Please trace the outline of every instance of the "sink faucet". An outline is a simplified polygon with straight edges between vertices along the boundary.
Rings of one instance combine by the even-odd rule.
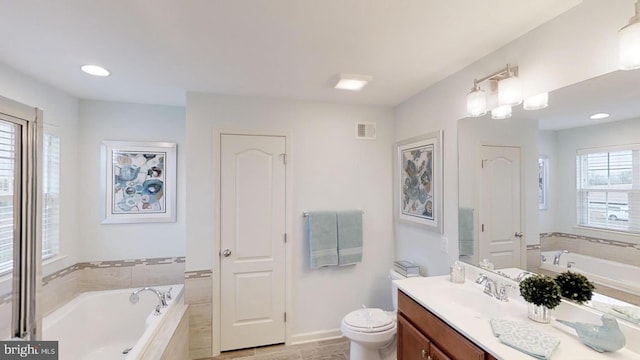
[[[156,311],[159,312],[159,308],[163,308],[167,307],[167,301],[166,294],[159,291],[159,290],[153,288],[147,287],[146,287],[136,290],[130,295],[129,300],[132,304],[136,304],[139,300],[139,293],[145,291],[149,291],[155,293],[158,298],[159,302],[157,308],[156,306]]]
[[[525,278],[528,276],[530,276],[534,275],[534,274],[528,271],[523,271],[517,276],[515,280],[518,282],[520,282]]]
[[[569,251],[567,250],[561,250],[555,255],[553,263],[555,265],[559,265],[560,261],[560,256],[561,258],[562,254],[569,253]]]
[[[483,274],[481,274],[475,282],[478,284],[485,282],[484,293],[501,301],[509,301],[508,296],[505,284],[501,282],[499,287],[496,281]]]

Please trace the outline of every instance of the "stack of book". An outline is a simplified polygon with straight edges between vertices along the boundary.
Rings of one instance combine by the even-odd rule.
[[[401,261],[395,261],[394,264],[394,270],[400,274],[407,277],[412,277],[419,276],[419,266],[412,263],[412,262],[404,260],[399,260]]]

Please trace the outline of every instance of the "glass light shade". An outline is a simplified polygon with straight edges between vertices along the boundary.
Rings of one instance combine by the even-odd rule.
[[[618,32],[619,58],[619,68],[623,70],[628,70],[640,68],[640,22],[634,22],[624,27]]]
[[[542,109],[548,107],[549,94],[546,92],[526,98],[524,100],[523,106],[524,110],[537,110]]]
[[[522,86],[520,77],[515,76],[511,76],[498,81],[498,100],[500,106],[505,105],[513,106],[518,105],[522,102],[523,96]]]
[[[503,119],[510,118],[512,114],[512,107],[508,105],[504,105],[495,108],[491,110],[491,113],[492,119]]]
[[[487,112],[487,103],[486,94],[483,90],[479,89],[473,89],[467,96],[467,112],[468,116],[475,117],[479,117],[485,115]]]

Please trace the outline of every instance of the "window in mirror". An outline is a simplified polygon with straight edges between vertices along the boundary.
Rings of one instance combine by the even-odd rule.
[[[44,260],[52,257],[59,253],[60,197],[60,137],[45,132],[43,144],[43,226],[42,235],[42,256]]]
[[[603,149],[579,151],[576,160],[577,198],[577,225],[634,233],[640,234],[640,144],[627,148]]]

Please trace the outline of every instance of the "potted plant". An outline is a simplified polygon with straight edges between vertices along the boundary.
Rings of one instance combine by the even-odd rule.
[[[566,271],[559,274],[555,279],[555,281],[560,287],[562,296],[577,303],[582,304],[588,301],[592,298],[595,287],[594,284],[583,275],[576,272]]]
[[[526,278],[520,282],[519,288],[521,296],[528,302],[528,314],[529,318],[535,321],[545,323],[550,322],[550,310],[558,306],[561,301],[561,290],[558,284],[551,277],[544,275],[535,275]]]

